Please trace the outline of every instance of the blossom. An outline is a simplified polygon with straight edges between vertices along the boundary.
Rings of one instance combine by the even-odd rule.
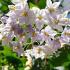
[[[70,11],[68,10],[63,13],[64,14],[59,15],[59,25],[64,26],[70,26],[70,18],[68,18],[68,14]]]
[[[70,28],[69,27],[65,27],[64,31],[63,31],[61,36],[60,39],[61,43],[70,44]]]
[[[22,4],[24,3],[19,3],[15,5],[11,5],[9,6],[10,10],[10,11],[7,15],[13,20],[17,22],[22,25],[22,24],[26,24],[24,23],[28,24],[32,24],[33,23],[33,19],[34,17],[33,13],[29,8],[27,3]]]
[[[1,20],[2,24],[6,24],[6,22],[8,18],[7,16],[3,16],[2,18],[1,16]]]
[[[53,39],[54,39],[54,37],[57,33],[58,32],[54,31],[49,25],[45,27],[46,28],[41,31],[47,36]]]
[[[42,59],[43,59],[51,55],[57,51],[61,48],[63,43],[68,44],[70,44],[70,18],[67,17],[69,12],[70,12],[70,10],[63,11],[61,12],[59,7],[60,3],[61,2],[54,2],[53,4],[51,0],[47,0],[46,4],[47,4],[45,8],[44,9],[40,9],[36,7],[30,8],[29,7],[27,1],[28,0],[12,0],[13,5],[9,5],[9,12],[3,16],[1,14],[0,19],[0,23],[1,21],[0,28],[0,40],[2,41],[2,45],[10,45],[8,46],[12,47],[13,52],[15,52],[19,55],[17,56],[24,56],[24,55],[26,56],[28,60],[26,64],[28,66],[28,64],[31,68],[32,67],[32,58],[35,57],[35,59],[41,58]],[[25,42],[26,45],[26,43],[29,38],[31,43],[32,44],[30,49],[27,49],[25,51],[23,46]],[[39,41],[40,43],[41,44],[39,44],[35,46],[33,43]],[[54,37],[59,33],[62,35],[57,38],[58,37]],[[14,40],[13,42],[13,38],[17,38],[17,40]],[[27,69],[31,69],[29,67],[25,68]],[[44,42],[46,43],[42,44]],[[57,33],[56,31],[57,29]]]
[[[48,14],[47,17],[48,25],[49,25],[54,29],[56,29],[62,32],[63,30],[62,26],[65,26],[70,25],[70,19],[66,17],[68,16],[67,15],[69,11],[65,11],[63,14],[53,15]]]
[[[60,3],[61,2],[54,2],[53,4],[51,0],[46,0],[46,5],[47,3],[46,7],[49,13],[53,13],[56,12],[58,7],[59,7]]]
[[[0,27],[0,32],[2,43],[2,45],[6,45],[10,43],[9,42],[12,40],[13,34],[10,30],[11,28],[10,24],[5,24],[7,25],[1,24]]]
[[[42,29],[44,24],[47,24],[46,11],[45,9],[40,9],[36,7],[33,7],[32,10],[34,12],[35,16],[34,20],[36,25],[37,29],[40,30]]]
[[[57,40],[49,40],[46,44],[46,45],[39,46],[39,48],[43,50],[46,56],[53,55],[53,53],[54,53],[59,49],[61,48],[61,44],[59,40],[60,39],[55,39]]]
[[[24,49],[23,49],[21,44],[17,42],[11,42],[10,45],[12,48],[14,53],[15,51],[18,55],[19,56],[23,56],[24,54]]]
[[[35,57],[35,59],[41,58],[42,59],[46,58],[45,57],[45,55],[43,51],[38,47],[33,47],[32,49],[28,50],[25,51],[25,54],[27,54],[31,56],[31,57]]]
[[[28,1],[26,0],[12,0],[12,3],[16,4],[19,3],[24,3]]]

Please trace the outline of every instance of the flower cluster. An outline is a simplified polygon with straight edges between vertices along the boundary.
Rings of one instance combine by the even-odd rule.
[[[69,12],[70,12],[69,10],[63,11],[59,8],[60,2],[54,2],[53,4],[51,0],[47,0],[46,3],[46,7],[44,9],[40,9],[37,7],[35,7],[29,8],[27,1],[28,0],[12,0],[13,4],[14,5],[9,5],[9,9],[10,11],[6,14],[0,17],[1,24],[0,25],[0,40],[2,41],[2,45],[9,45],[12,49],[15,52],[20,56],[25,56],[23,55],[27,56],[28,60],[32,61],[31,60],[31,58],[34,57],[37,59],[38,58],[42,58],[42,59],[47,57],[51,55],[56,52],[56,51],[62,47],[63,47],[64,44],[70,44],[70,19],[67,17]],[[31,39],[30,45],[31,43],[30,49],[27,49],[25,50],[23,45],[26,43],[27,39]],[[39,44],[34,44],[35,42],[39,42]]]

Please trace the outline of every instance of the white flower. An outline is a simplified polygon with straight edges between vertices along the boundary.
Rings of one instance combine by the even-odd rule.
[[[2,45],[5,45],[10,44],[8,43],[12,40],[13,34],[11,31],[11,27],[10,24],[4,24],[6,25],[2,24],[0,26],[0,33],[2,36],[2,40],[1,38],[2,42]]]
[[[6,24],[6,22],[8,18],[9,17],[4,16],[0,18],[2,19],[1,20],[2,24]]]
[[[64,70],[64,67],[62,66],[57,66],[59,67],[55,67],[55,69],[60,70]]]
[[[46,36],[48,36],[53,39],[54,39],[54,37],[57,33],[58,32],[54,31],[49,25],[45,27],[46,28],[42,30]]]
[[[37,60],[39,58],[44,59],[45,57],[45,53],[38,47],[33,47],[32,51],[33,51],[32,57],[33,55]]]
[[[30,70],[30,67],[28,66],[23,70]]]
[[[46,5],[47,3],[46,7],[50,13],[54,13],[56,11],[60,4],[60,2],[54,2],[53,4],[51,0],[46,0]]]
[[[21,44],[17,42],[11,42],[10,44],[13,50],[14,53],[15,51],[18,55],[19,56],[23,56],[24,54],[24,49],[23,49]]]
[[[14,4],[21,3],[27,2],[27,0],[12,0],[13,5]]]
[[[28,50],[25,51],[25,54],[28,55],[28,56],[30,59],[29,54],[31,57],[35,57],[35,59],[39,59],[38,58],[44,59],[45,57],[45,53],[38,47],[33,47],[32,49]]]
[[[28,24],[32,24],[34,21],[34,14],[33,13],[29,8],[27,3],[22,4],[24,3],[18,3],[18,4],[11,6],[10,7],[10,11],[7,15],[11,17],[9,18],[13,18],[11,19],[15,21],[16,19],[16,22],[19,22],[19,24],[26,24],[24,23]]]
[[[66,17],[68,16],[67,15],[69,11],[65,11],[63,14],[53,15],[48,14],[47,17],[48,25],[49,25],[54,29],[56,29],[60,31],[64,31],[63,30],[62,26],[65,26],[70,25],[70,19]]]
[[[2,70],[8,70],[8,67],[10,66],[6,65],[4,66],[2,66]]]
[[[0,39],[1,41],[3,37],[1,33],[0,35]]]
[[[60,31],[64,30],[63,29],[62,26],[58,25],[59,21],[59,19],[58,15],[55,15],[47,14],[47,19],[49,27],[50,26],[54,29],[56,29]]]
[[[65,27],[64,31],[63,31],[60,39],[61,43],[70,44],[70,27]]]
[[[46,10],[44,9],[40,9],[36,7],[33,7],[32,10],[33,11],[35,15],[35,19],[34,19],[36,26],[38,29],[39,30],[41,30],[42,29],[44,24],[47,24],[47,22],[46,18],[47,20],[46,15]]]
[[[10,31],[11,27],[10,24],[4,24],[6,25],[2,24],[0,26],[0,31],[3,35],[7,35]]]
[[[70,12],[70,10],[68,10],[63,13],[64,14],[59,15],[59,24],[57,25],[66,26],[68,26],[66,25],[70,26],[70,18],[67,17],[69,12]]]
[[[33,32],[32,40],[33,42],[38,41],[44,41],[44,34],[39,32],[35,32],[34,34]]]
[[[46,55],[46,56],[53,55],[51,54],[55,53],[55,51],[57,51],[60,47],[61,49],[61,44],[59,40],[60,39],[55,39],[57,40],[49,40],[46,44],[46,45],[39,46],[39,48],[43,50]]]
[[[40,31],[41,32],[36,31],[32,37],[32,41],[35,42],[35,41],[39,41],[43,42],[43,41],[47,42],[47,41],[52,39],[50,38],[54,39],[54,37],[57,33],[53,30],[52,31],[51,27],[47,26],[46,28]],[[51,30],[51,31],[50,32],[50,30]]]

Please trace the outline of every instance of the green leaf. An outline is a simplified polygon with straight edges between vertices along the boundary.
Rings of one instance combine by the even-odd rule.
[[[46,0],[30,0],[31,6],[31,7],[36,6],[40,8],[41,9],[45,8],[46,4]]]
[[[9,11],[8,6],[5,2],[2,2],[0,7],[0,11],[4,13],[7,13]]]

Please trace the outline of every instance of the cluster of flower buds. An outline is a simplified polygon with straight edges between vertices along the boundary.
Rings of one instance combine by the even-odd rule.
[[[14,5],[9,5],[9,12],[6,14],[0,17],[0,40],[2,41],[2,45],[8,45],[13,48],[11,49],[19,55],[19,56],[23,56],[24,55],[28,57],[28,59],[32,57],[38,58],[42,58],[42,59],[47,57],[51,55],[56,51],[62,47],[63,47],[64,44],[70,44],[70,18],[67,17],[69,12],[70,12],[70,10],[63,11],[59,8],[60,2],[54,2],[53,4],[51,0],[47,0],[46,3],[46,7],[44,9],[40,9],[37,7],[35,7],[29,8],[27,1],[28,0],[12,0],[13,4]],[[30,48],[31,49],[27,49],[25,51],[23,46],[25,42],[26,44],[27,39],[31,38],[29,39],[31,39],[31,44],[32,44]],[[36,42],[40,42],[39,43],[38,45],[33,44]]]

